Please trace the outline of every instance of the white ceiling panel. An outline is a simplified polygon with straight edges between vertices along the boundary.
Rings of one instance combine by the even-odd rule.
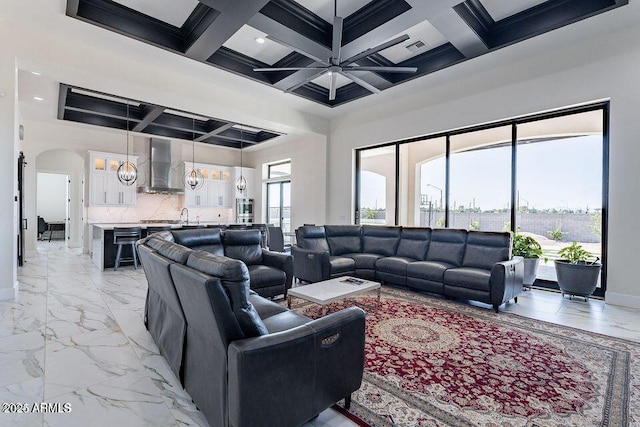
[[[293,50],[285,47],[266,38],[266,34],[247,25],[244,25],[231,37],[223,44],[223,46],[268,64],[272,65],[293,51]],[[256,38],[261,38],[265,39],[265,43],[261,44],[255,42]]]
[[[312,82],[317,84],[327,89],[331,88],[330,87],[330,83],[331,77],[330,79],[329,73],[326,73],[321,76],[313,80]],[[337,75],[336,84],[337,88],[344,86],[351,83],[351,80],[339,74]]]
[[[115,2],[160,20],[168,23],[177,27],[181,27],[198,4],[198,0],[114,0]]]
[[[380,54],[394,63],[398,63],[437,47],[447,43],[447,39],[427,21],[423,21],[404,32],[396,35],[389,40],[405,34],[409,35],[410,39],[404,42],[381,51]],[[412,45],[419,41],[423,42],[426,46],[413,51],[406,47]]]
[[[335,7],[334,0],[294,0],[307,9],[311,11],[331,24],[333,21]],[[344,18],[349,16],[364,6],[371,2],[371,0],[337,0],[337,15]]]
[[[516,0],[518,1],[511,0],[481,0],[481,2],[494,20],[495,21],[499,21],[513,15],[540,4],[544,3],[549,0]]]

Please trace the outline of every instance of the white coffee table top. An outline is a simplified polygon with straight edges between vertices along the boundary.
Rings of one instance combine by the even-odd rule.
[[[346,276],[296,287],[288,289],[288,295],[323,305],[351,296],[380,288],[381,284],[377,282],[371,281]]]

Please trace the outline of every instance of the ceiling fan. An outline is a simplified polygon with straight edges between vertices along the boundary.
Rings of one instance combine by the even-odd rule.
[[[284,92],[291,92],[326,73],[330,75],[329,100],[335,100],[337,87],[337,74],[349,79],[355,83],[374,93],[381,93],[379,89],[354,74],[360,72],[410,73],[416,72],[418,67],[382,66],[357,66],[356,62],[383,50],[408,40],[409,36],[405,34],[364,51],[344,60],[341,55],[342,46],[343,18],[337,15],[337,0],[334,1],[334,14],[332,44],[332,53],[330,58],[323,59],[290,45],[285,42],[267,35],[266,38],[291,49],[314,60],[315,63],[305,67],[287,67],[253,68],[257,72],[285,71],[318,70],[318,72],[291,87],[287,88]]]

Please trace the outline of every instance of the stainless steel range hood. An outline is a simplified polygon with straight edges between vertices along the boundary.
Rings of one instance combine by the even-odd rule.
[[[181,161],[172,164],[171,141],[157,138],[151,138],[150,145],[150,169],[148,178],[143,186],[138,187],[137,191],[141,193],[178,194],[184,194],[184,190],[181,169]]]

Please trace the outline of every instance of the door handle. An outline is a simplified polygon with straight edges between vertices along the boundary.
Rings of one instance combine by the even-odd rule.
[[[23,221],[23,229],[26,230],[28,229],[28,221],[27,223],[28,219],[26,218],[24,218]]]
[[[107,193],[105,190],[104,195],[104,203],[106,203],[107,199]]]

